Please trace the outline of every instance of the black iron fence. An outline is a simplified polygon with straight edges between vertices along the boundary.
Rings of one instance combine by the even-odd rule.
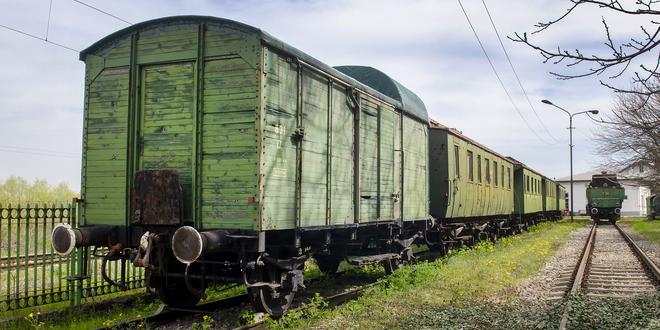
[[[101,257],[107,253],[107,248],[79,248],[67,257],[56,254],[52,247],[50,235],[53,228],[59,223],[68,223],[74,228],[77,224],[77,204],[61,205],[33,205],[14,205],[0,206],[0,311],[12,310],[58,302],[68,301],[72,304],[79,304],[90,298],[123,290],[104,281],[101,275]],[[125,261],[117,260],[107,263],[107,272],[111,278],[117,280],[123,277],[124,290],[136,289],[144,286],[144,270],[133,266]]]

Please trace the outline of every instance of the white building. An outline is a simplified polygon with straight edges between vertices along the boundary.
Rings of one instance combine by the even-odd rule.
[[[645,216],[647,208],[646,201],[651,194],[650,187],[642,186],[635,180],[635,178],[644,176],[649,169],[643,165],[632,165],[617,174],[618,180],[624,187],[627,198],[622,204],[621,213],[624,216]],[[574,214],[587,215],[586,205],[587,203],[586,196],[586,189],[590,182],[593,174],[600,174],[604,170],[594,170],[584,173],[574,174],[573,178],[575,198],[574,199]],[[566,176],[555,180],[565,187],[568,195],[568,207],[570,210],[570,176]]]

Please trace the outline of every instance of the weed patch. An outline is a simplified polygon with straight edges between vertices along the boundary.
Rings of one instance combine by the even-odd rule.
[[[411,313],[426,313],[426,307],[436,310],[448,310],[476,302],[484,303],[495,312],[501,302],[510,303],[516,301],[515,287],[525,279],[537,273],[549,256],[562,246],[571,231],[584,225],[584,221],[571,222],[544,223],[534,227],[528,232],[522,235],[504,238],[494,245],[487,242],[480,243],[473,248],[459,250],[450,257],[401,268],[375,286],[369,289],[358,299],[336,308],[330,308],[319,305],[302,315],[290,312],[277,322],[272,321],[268,324],[273,328],[306,328],[311,327],[334,328],[391,328],[408,327]]]
[[[660,244],[660,220],[649,220],[645,218],[639,217],[633,218],[626,218],[619,221],[630,226],[634,231],[650,240]]]

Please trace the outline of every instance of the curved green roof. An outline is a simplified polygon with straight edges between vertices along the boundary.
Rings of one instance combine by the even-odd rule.
[[[400,102],[403,106],[403,108],[417,117],[428,120],[428,114],[425,106],[422,100],[414,93],[404,86],[381,71],[369,66],[335,66],[334,68],[368,86]]]
[[[109,45],[134,33],[162,25],[177,24],[216,24],[226,26],[249,33],[254,33],[265,43],[288,53],[320,69],[333,76],[340,78],[353,86],[375,95],[394,105],[406,113],[428,123],[428,115],[425,107],[421,99],[407,88],[380,71],[370,67],[358,66],[342,66],[333,68],[261,30],[250,25],[227,19],[209,16],[171,16],[138,23],[113,33],[94,43],[80,53],[80,59],[84,61],[88,55],[92,54]]]

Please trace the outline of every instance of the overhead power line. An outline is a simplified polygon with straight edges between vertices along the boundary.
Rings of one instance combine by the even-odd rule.
[[[82,1],[76,0],[71,0],[73,1],[80,4],[99,12],[116,19],[130,25],[134,24],[130,22],[121,18],[106,11],[100,9],[96,7],[86,3]]]
[[[34,155],[50,157],[64,158],[73,159],[80,159],[80,156],[76,157],[72,155],[63,154],[59,154],[56,152],[41,152],[25,150],[17,150],[7,149],[0,147],[0,152],[5,152],[16,153]]]
[[[53,0],[50,0],[49,7],[48,17],[47,24],[46,32],[45,37],[46,41],[48,39],[50,23],[51,19],[52,8]]]
[[[526,119],[522,114],[520,110],[515,103],[511,95],[502,80],[492,61],[478,35],[463,5],[461,0],[457,0],[472,31],[476,39],[488,62],[500,85],[504,91],[508,98],[510,102],[520,117],[531,132],[542,142],[546,144],[553,144],[546,141],[534,130]]]
[[[66,154],[76,156],[80,156],[80,152],[63,151],[48,149],[35,148],[31,147],[17,146],[4,145],[0,145],[0,148],[9,149],[15,149],[20,151],[27,150],[41,152],[53,153],[58,154]]]
[[[541,119],[535,109],[529,97],[527,92],[520,79],[507,51],[505,47],[488,8],[486,4],[485,0],[481,0],[483,4],[492,26],[495,32],[502,49],[513,73],[529,105],[537,119],[547,134],[556,142],[561,142],[553,136]]]
[[[18,29],[14,28],[1,24],[0,23],[0,27],[14,32],[29,37],[40,40],[53,45],[69,50],[75,52],[81,52],[78,50],[65,45],[54,42],[45,38],[40,37],[26,32]]]

